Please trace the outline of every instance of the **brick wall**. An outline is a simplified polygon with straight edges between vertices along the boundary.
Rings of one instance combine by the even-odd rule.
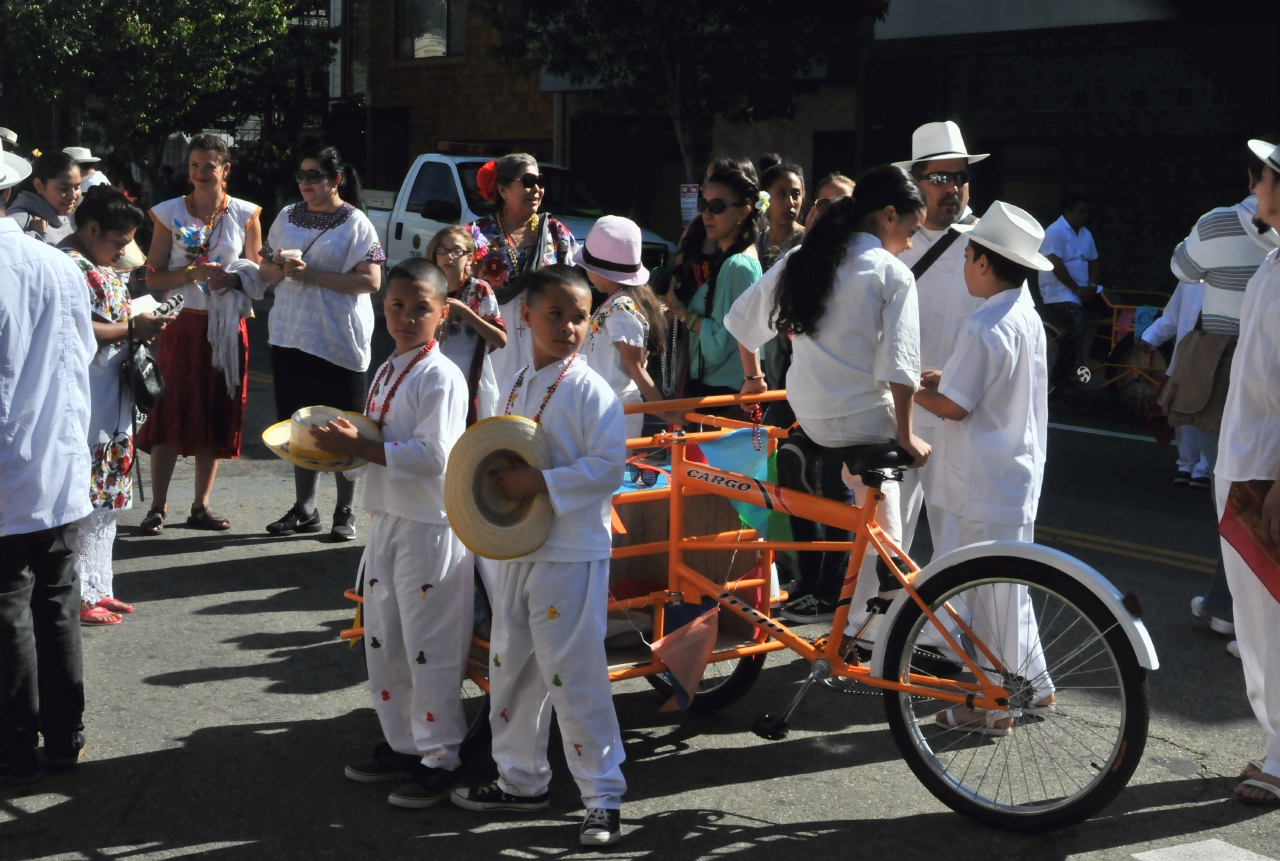
[[[396,0],[373,0],[370,5],[370,83],[373,110],[407,109],[409,156],[436,150],[438,140],[510,144],[530,151],[541,160],[552,159],[553,97],[538,90],[538,67],[532,64],[519,70],[490,58],[489,49],[498,42],[497,32],[473,10],[468,12],[464,56],[407,62],[394,59],[394,25]]]

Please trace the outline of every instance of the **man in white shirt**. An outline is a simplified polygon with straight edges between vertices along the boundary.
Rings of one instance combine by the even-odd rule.
[[[63,152],[75,160],[79,166],[81,173],[81,194],[87,193],[89,189],[96,185],[105,185],[110,187],[110,181],[104,172],[97,170],[97,164],[102,160],[92,155],[90,149],[83,147],[64,147]]]
[[[24,235],[14,220],[0,217],[0,462],[0,624],[0,769],[9,782],[31,782],[42,776],[36,750],[39,735],[43,733],[48,764],[55,769],[74,766],[83,747],[83,664],[79,618],[81,588],[74,569],[77,522],[91,513],[88,432],[90,401],[88,369],[97,347],[92,328],[89,294],[79,270],[64,253]],[[0,165],[0,216],[13,186],[30,174],[30,165],[15,155],[4,151]]]
[[[975,218],[969,207],[970,183],[969,165],[986,159],[988,154],[969,154],[958,126],[950,121],[924,124],[913,133],[913,161],[898,163],[908,168],[920,183],[928,205],[923,225],[913,238],[912,247],[898,256],[915,275],[919,306],[920,358],[922,368],[941,368],[953,351],[962,324],[983,302],[969,294],[964,279],[965,247],[953,225],[974,223]],[[927,501],[931,507],[938,473],[945,462],[943,420],[916,405],[913,418],[915,432],[935,448],[927,465],[907,472],[900,488],[903,549],[910,552],[921,511]],[[939,518],[931,517],[929,521],[934,548],[940,543]]]
[[[1091,208],[1084,194],[1076,192],[1063,196],[1061,217],[1046,229],[1041,252],[1053,265],[1053,271],[1039,274],[1039,286],[1043,304],[1042,317],[1060,331],[1057,358],[1050,374],[1051,390],[1057,391],[1071,384],[1086,326],[1085,307],[1093,303],[1096,310],[1098,253],[1092,235],[1086,226],[1091,217]]]

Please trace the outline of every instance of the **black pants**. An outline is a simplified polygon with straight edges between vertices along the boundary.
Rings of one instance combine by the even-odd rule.
[[[1050,370],[1049,383],[1055,388],[1068,385],[1075,380],[1075,371],[1079,363],[1079,351],[1088,325],[1088,315],[1109,316],[1112,311],[1099,296],[1093,296],[1083,305],[1071,302],[1047,303],[1042,306],[1042,319],[1060,329],[1057,355],[1054,367]]]
[[[793,431],[792,438],[779,446],[777,457],[778,481],[781,486],[852,505],[854,499],[853,493],[842,480],[843,459],[836,453],[826,454],[824,449]],[[812,595],[826,602],[835,602],[839,597],[850,556],[848,552],[802,551],[797,553],[800,576],[793,598]],[[798,542],[821,541],[846,542],[851,538],[846,530],[792,516],[790,520],[793,539]]]
[[[47,750],[65,756],[75,732],[81,731],[84,702],[82,641],[79,620],[81,587],[73,566],[79,528],[74,522],[58,528],[0,538],[0,718],[2,722],[3,758],[9,762],[37,747],[37,733],[43,733]]]

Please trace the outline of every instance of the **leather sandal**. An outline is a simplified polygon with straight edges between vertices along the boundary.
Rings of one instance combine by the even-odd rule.
[[[1280,785],[1269,781],[1255,778],[1242,780],[1238,786],[1236,794],[1237,800],[1246,805],[1262,807],[1280,807]],[[1247,797],[1238,792],[1240,787],[1247,787],[1263,791],[1266,795],[1260,798]]]
[[[147,513],[140,525],[140,534],[152,536],[161,534],[164,529],[164,523],[166,515],[165,511],[152,508]]]
[[[223,531],[229,529],[230,525],[228,519],[213,512],[206,506],[192,504],[191,514],[187,520],[187,525],[196,528],[217,531]]]

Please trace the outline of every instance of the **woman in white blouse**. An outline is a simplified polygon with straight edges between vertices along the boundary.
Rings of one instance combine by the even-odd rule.
[[[370,296],[380,288],[381,264],[387,259],[372,224],[359,208],[360,184],[354,169],[343,163],[337,149],[327,147],[303,158],[295,175],[303,201],[282,209],[272,225],[262,251],[261,279],[277,286],[268,324],[278,421],[286,421],[302,407],[320,405],[363,412],[374,318]],[[270,533],[280,536],[318,532],[321,527],[316,502],[317,472],[295,466],[296,502],[286,515],[266,527]],[[348,540],[355,538],[353,503],[356,482],[336,472],[337,500],[331,533],[335,539]]]

